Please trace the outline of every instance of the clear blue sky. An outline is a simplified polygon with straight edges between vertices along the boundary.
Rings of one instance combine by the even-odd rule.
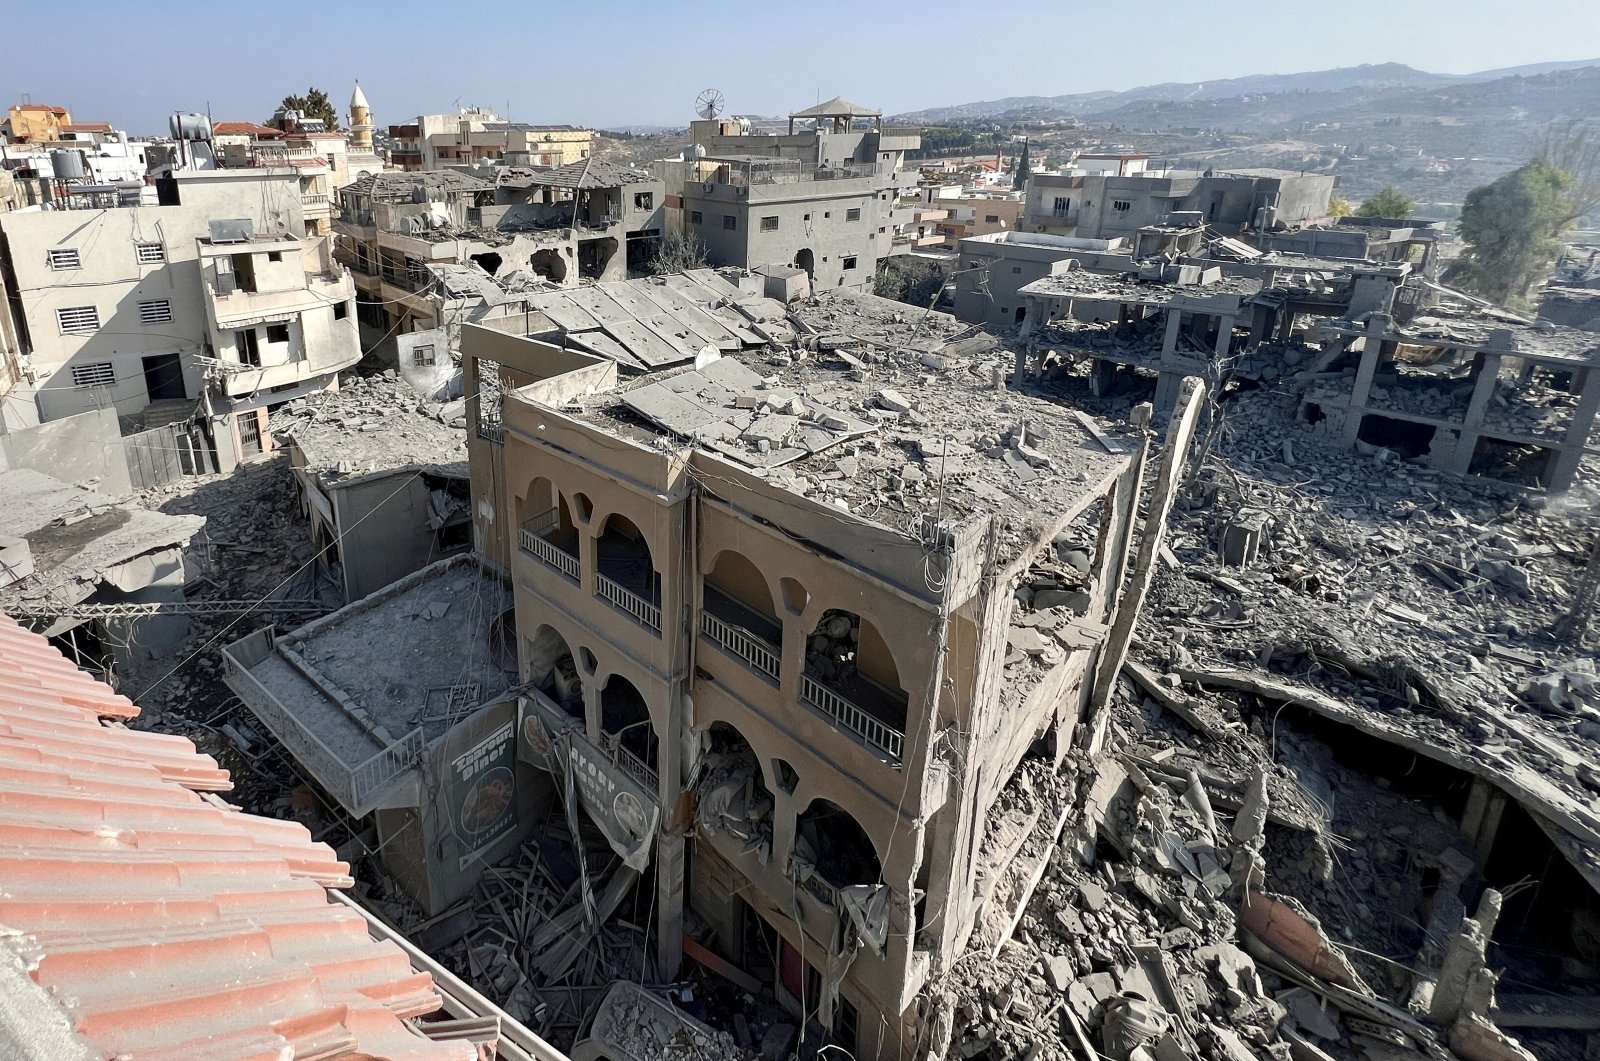
[[[1600,0],[1355,0],[1266,7],[1178,0],[1016,2],[924,0],[907,3],[743,0],[721,4],[619,2],[484,4],[391,0],[382,4],[161,0],[143,7],[81,0],[42,37],[29,16],[9,20],[14,37],[0,62],[0,107],[22,98],[67,105],[79,121],[105,120],[136,133],[162,132],[171,111],[210,109],[215,119],[264,120],[283,96],[312,85],[326,89],[343,113],[358,77],[382,125],[475,102],[520,120],[605,126],[688,123],[696,93],[711,85],[724,92],[731,113],[781,114],[838,94],[889,113],[1015,95],[1046,95],[1394,61],[1437,72],[1457,73],[1546,61],[1600,58]],[[40,20],[59,15],[48,4],[28,9]]]

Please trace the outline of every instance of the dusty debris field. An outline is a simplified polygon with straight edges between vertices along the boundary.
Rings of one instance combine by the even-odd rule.
[[[1217,1058],[1593,1058],[1600,1055],[1600,948],[1595,897],[1600,718],[1594,643],[1555,633],[1595,543],[1593,484],[1558,502],[1482,480],[1450,477],[1379,452],[1322,450],[1293,425],[1294,398],[1262,390],[1236,397],[1172,517],[1162,565],[1112,703],[1107,744],[1092,760],[1075,749],[1054,774],[1046,757],[1027,764],[1008,793],[1011,804],[1065,824],[1025,907],[991,904],[969,951],[931,995],[931,1051],[955,1058]]]

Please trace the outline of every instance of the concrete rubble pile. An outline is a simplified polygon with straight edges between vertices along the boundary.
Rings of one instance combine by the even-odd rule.
[[[1110,740],[1093,760],[1074,750],[1058,770],[1026,763],[995,835],[1025,828],[1032,843],[1050,837],[1048,801],[1066,803],[1065,822],[1032,892],[993,888],[968,952],[931,990],[935,1054],[958,1058],[1383,1058],[1595,1057],[1600,1037],[1556,1031],[1600,1027],[1580,1003],[1529,992],[1572,989],[1549,976],[1550,961],[1518,944],[1490,943],[1501,900],[1462,826],[1430,795],[1434,773],[1410,786],[1385,774],[1391,763],[1436,763],[1509,795],[1552,823],[1559,850],[1592,884],[1600,875],[1591,835],[1600,815],[1600,768],[1590,750],[1600,734],[1600,685],[1592,649],[1554,632],[1594,543],[1591,493],[1550,500],[1486,480],[1452,477],[1371,447],[1356,455],[1324,448],[1295,430],[1293,394],[1265,389],[1232,396],[1173,516],[1159,575],[1111,705]],[[1565,973],[1594,990],[1600,966],[1566,958]],[[1018,603],[1032,605],[1038,591],[1025,579]]]
[[[584,1017],[613,981],[652,982],[644,929],[632,919],[638,873],[613,864],[604,846],[585,837],[583,858],[577,858],[560,813],[553,813],[537,834],[537,845],[525,844],[518,855],[487,868],[472,894],[437,916],[424,920],[400,906],[385,910],[429,953],[499,1002],[509,1014],[543,1036],[569,1041]]]
[[[464,476],[466,463],[465,406],[463,401],[438,402],[418,393],[391,370],[372,376],[343,376],[340,389],[316,394],[289,403],[273,412],[270,426],[274,434],[296,439],[321,472],[359,474],[377,468],[390,468],[410,464],[459,469]]]

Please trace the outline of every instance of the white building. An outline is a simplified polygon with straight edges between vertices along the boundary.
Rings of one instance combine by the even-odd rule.
[[[297,168],[188,171],[156,182],[161,206],[79,207],[0,214],[0,271],[17,316],[24,380],[9,397],[14,401],[31,394],[42,422],[110,406],[134,429],[192,420],[198,424],[222,469],[271,445],[261,430],[268,407],[336,384],[336,373],[359,360],[351,277],[333,258],[330,237],[308,237]]]

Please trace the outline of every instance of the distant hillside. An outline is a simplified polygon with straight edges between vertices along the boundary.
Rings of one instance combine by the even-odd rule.
[[[1161,120],[1170,125],[1207,125],[1237,122],[1282,124],[1310,111],[1349,106],[1407,91],[1437,88],[1600,65],[1600,59],[1538,64],[1462,75],[1435,74],[1395,62],[1290,74],[1253,75],[1207,82],[1155,84],[1119,92],[1105,91],[1052,96],[1023,96],[925,109],[895,116],[894,121],[927,124],[984,119],[1032,120],[1068,117],[1138,123]]]

